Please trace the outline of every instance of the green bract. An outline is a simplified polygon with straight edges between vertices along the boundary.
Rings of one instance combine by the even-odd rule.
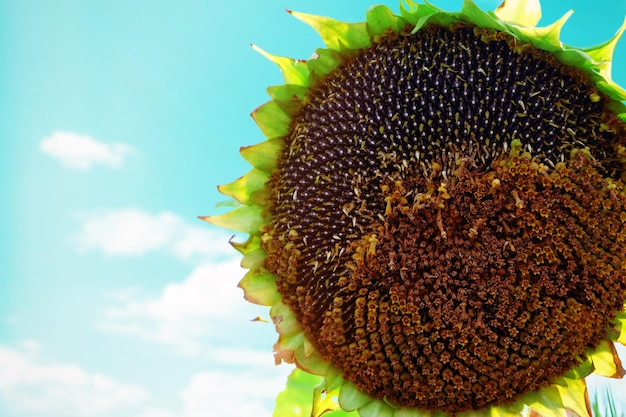
[[[626,91],[611,80],[612,54],[626,24],[607,42],[592,48],[573,48],[560,42],[560,32],[571,12],[547,27],[535,27],[541,15],[539,0],[507,0],[492,14],[466,0],[460,12],[446,12],[432,5],[407,1],[398,16],[384,6],[371,7],[363,23],[344,23],[329,18],[289,12],[318,31],[326,46],[308,61],[274,56],[253,47],[281,68],[286,83],[268,89],[271,100],[251,113],[267,140],[240,150],[253,169],[241,178],[218,189],[239,204],[227,214],[203,218],[216,225],[248,234],[248,241],[232,244],[243,256],[242,266],[249,270],[239,284],[249,302],[268,306],[279,336],[275,349],[276,361],[298,366],[285,395],[310,379],[302,371],[322,377],[310,407],[313,416],[340,409],[367,417],[512,416],[534,412],[544,416],[591,415],[584,377],[590,374],[620,378],[624,373],[613,342],[626,343],[626,231],[626,190],[623,182],[626,175]],[[568,78],[567,82],[552,78],[533,90],[543,80],[511,64],[498,76],[499,47],[508,58]],[[430,64],[406,64],[407,56],[419,62],[422,52],[411,42],[436,43],[440,36],[457,43],[422,53]],[[470,75],[446,50],[457,47],[478,63]],[[551,104],[538,101],[549,87],[568,90]],[[567,345],[579,324],[583,333],[575,350]],[[371,100],[360,88],[382,91],[383,99]],[[406,78],[421,77],[409,95],[404,89]],[[556,105],[563,107],[563,124],[550,115]],[[502,88],[509,94],[497,105],[490,101]],[[491,67],[480,66],[487,53]],[[494,115],[503,107],[506,117]],[[585,113],[576,123],[576,112]]]

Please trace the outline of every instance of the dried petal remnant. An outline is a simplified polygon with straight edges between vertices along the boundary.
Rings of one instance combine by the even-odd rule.
[[[564,66],[547,54],[498,32],[461,25],[448,28],[430,25],[411,35],[389,34],[316,83],[294,120],[277,173],[272,178],[271,221],[265,239],[266,267],[277,276],[278,289],[319,351],[362,391],[402,406],[444,410],[452,413],[505,402],[521,394],[541,388],[576,365],[602,339],[615,313],[623,307],[626,288],[623,211],[626,207],[626,193],[620,177],[624,169],[619,154],[626,141],[626,128],[608,108],[609,101],[582,72]]]

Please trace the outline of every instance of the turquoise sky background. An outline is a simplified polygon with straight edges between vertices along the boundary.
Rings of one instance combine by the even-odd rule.
[[[216,192],[216,185],[232,181],[250,169],[237,150],[264,139],[248,113],[268,99],[264,88],[282,82],[279,70],[249,47],[252,42],[277,55],[308,58],[322,40],[309,28],[284,12],[286,8],[353,21],[362,20],[370,3],[363,0],[272,0],[225,2],[190,0],[0,0],[0,188],[3,198],[0,213],[0,417],[201,417],[270,416],[274,397],[283,386],[290,367],[274,367],[272,346],[276,338],[272,325],[249,321],[258,315],[267,316],[267,310],[245,303],[236,285],[243,273],[234,252],[226,243],[230,235],[196,219],[198,215],[219,213],[214,204],[225,199]],[[620,25],[626,12],[625,0],[544,1],[544,23],[550,23],[570,8],[577,10],[563,32],[564,42],[587,47],[608,39]],[[626,41],[617,46],[613,78],[626,86]],[[456,11],[462,2],[439,0],[436,5]],[[494,9],[500,1],[477,1],[482,8]],[[620,382],[609,385],[618,393],[626,392],[626,385]],[[397,2],[383,2],[397,12]]]

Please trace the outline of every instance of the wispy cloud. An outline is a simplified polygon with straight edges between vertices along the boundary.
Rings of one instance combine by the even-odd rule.
[[[102,329],[136,336],[145,340],[154,341],[172,346],[184,354],[196,356],[210,355],[214,358],[221,354],[224,361],[231,357],[225,350],[230,348],[226,339],[240,338],[242,333],[241,329],[257,328],[272,325],[261,323],[250,323],[250,320],[260,314],[266,314],[266,310],[243,301],[242,291],[235,285],[245,272],[240,266],[237,258],[227,261],[208,263],[197,266],[183,281],[166,285],[159,294],[145,295],[133,290],[119,291],[116,295],[116,303],[105,310],[103,319],[99,324]],[[238,357],[240,361],[254,354],[249,352]],[[263,328],[272,335],[272,329]],[[272,360],[268,351],[267,359]],[[213,348],[219,345],[222,349]]]
[[[57,131],[42,140],[40,144],[40,150],[46,154],[58,160],[68,167],[84,171],[90,169],[95,165],[100,164],[115,168],[120,166],[126,157],[134,151],[133,148],[127,145],[118,143],[112,144],[107,144],[85,135],[71,132]]]
[[[26,414],[30,415],[76,417],[107,417],[112,416],[145,417],[203,417],[217,415],[224,417],[235,417],[248,416],[271,417],[275,397],[284,387],[290,367],[270,368],[259,363],[242,372],[235,370],[204,370],[191,375],[186,385],[177,392],[178,404],[170,409],[156,407],[154,398],[142,387],[121,382],[99,373],[90,372],[74,364],[52,363],[43,360],[40,345],[34,341],[23,341],[12,347],[0,344],[0,409],[11,410],[17,415]]]
[[[53,364],[45,363],[40,359],[39,346],[34,342],[23,343],[21,348],[11,348],[0,344],[0,396],[13,408],[23,412],[42,413],[42,415],[85,416],[109,416],[123,410],[139,409],[149,401],[149,395],[144,388],[119,382],[102,374],[89,372],[73,364]]]
[[[108,255],[121,255],[134,256],[143,255],[152,251],[162,250],[182,259],[188,259],[198,255],[206,257],[216,258],[233,254],[234,250],[226,243],[229,235],[223,232],[219,232],[198,220],[192,219],[197,225],[185,220],[170,212],[164,212],[153,214],[139,209],[129,208],[115,210],[101,210],[96,212],[83,214],[82,229],[78,236],[78,242],[80,250],[99,250]]]
[[[257,416],[270,417],[272,413],[272,404],[277,394],[284,388],[286,380],[285,375],[274,374],[270,375],[264,375],[256,373],[241,374],[211,371],[198,373],[192,377],[188,385],[180,394],[184,406],[180,417],[203,417],[214,415],[225,417]]]
[[[120,289],[111,294],[110,305],[104,309],[97,325],[101,330],[123,334],[148,342],[166,345],[185,356],[211,365],[211,369],[193,375],[186,387],[179,392],[179,405],[172,410],[144,409],[134,417],[203,417],[210,415],[237,417],[244,415],[271,417],[275,396],[283,387],[291,368],[287,366],[275,367],[271,349],[276,337],[272,323],[251,323],[257,315],[268,316],[267,308],[247,303],[236,283],[246,272],[240,265],[240,258],[226,243],[228,235],[210,228],[200,223],[196,226],[172,213],[166,212],[153,214],[136,209],[102,211],[85,215],[80,240],[82,250],[99,250],[110,255],[141,255],[159,251],[183,258],[201,255],[201,262],[179,281],[169,283],[156,292],[149,292],[136,288]]]
[[[241,373],[220,371],[203,371],[195,373],[184,388],[177,393],[179,402],[175,409],[163,409],[147,408],[136,414],[132,417],[205,417],[209,416],[232,417],[252,416],[259,417],[268,417],[272,416],[276,396],[285,386],[287,376],[292,368],[284,367],[271,372],[257,369]]]

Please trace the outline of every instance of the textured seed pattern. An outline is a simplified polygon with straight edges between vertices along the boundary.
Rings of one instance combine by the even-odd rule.
[[[271,221],[265,237],[266,267],[276,275],[279,291],[320,353],[359,388],[373,396],[401,406],[444,410],[453,413],[514,400],[521,394],[541,388],[576,364],[604,338],[616,311],[623,307],[626,289],[626,195],[622,181],[626,139],[624,124],[608,109],[609,101],[582,72],[563,66],[548,54],[501,33],[462,25],[446,28],[430,25],[411,35],[388,34],[316,84],[293,123],[279,168],[272,178]]]

